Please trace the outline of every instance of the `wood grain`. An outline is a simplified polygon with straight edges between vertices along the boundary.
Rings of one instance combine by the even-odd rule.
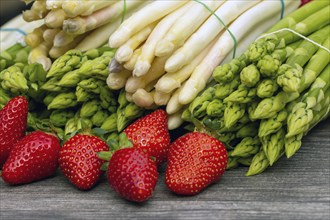
[[[214,184],[198,195],[193,197],[183,196],[178,196],[168,191],[164,183],[163,170],[152,198],[145,203],[141,204],[130,203],[120,198],[109,188],[105,178],[93,189],[85,192],[75,189],[59,172],[52,178],[26,185],[11,187],[0,181],[0,205],[1,211],[0,220],[27,219],[147,219],[184,219],[188,220],[201,219],[207,220],[218,219],[312,219],[330,219],[330,121],[329,119],[316,126],[303,140],[303,145],[296,155],[289,159],[281,158],[274,166],[269,168],[262,174],[251,177],[244,177],[247,167],[242,167],[226,172],[220,181]]]

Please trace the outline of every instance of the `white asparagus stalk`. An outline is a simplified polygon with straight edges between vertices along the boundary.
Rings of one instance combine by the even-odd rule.
[[[169,130],[173,130],[180,127],[184,122],[184,121],[181,116],[183,111],[184,110],[180,110],[180,111],[173,114],[168,115],[168,120],[167,125],[168,123],[168,128]]]
[[[32,5],[30,9],[22,12],[23,18],[26,21],[31,22],[29,21],[39,20],[45,17],[49,11],[46,7],[46,2],[44,1],[35,1]]]
[[[184,44],[184,43],[200,26],[211,14],[205,7],[205,6],[196,2],[192,2],[195,4],[190,10],[183,14],[179,20],[173,25],[162,40],[157,43],[155,51],[155,55],[160,57],[163,56],[170,55],[173,51],[179,47]],[[212,10],[217,9],[224,1],[201,1]]]
[[[112,34],[109,39],[109,43],[110,47],[114,48],[118,48],[128,40],[132,35],[140,30],[149,24],[159,19],[172,12],[179,7],[186,3],[189,0],[184,0],[176,1],[169,0],[165,1],[152,1],[144,7],[139,10],[126,20],[122,24],[115,33]]]
[[[170,98],[172,93],[170,92],[171,93],[166,93],[159,91],[156,89],[155,90],[154,97],[154,101],[156,105],[161,106],[166,105],[168,102]]]
[[[43,33],[43,37],[44,41],[46,41],[48,43],[53,44],[55,37],[61,30],[59,29],[46,29]]]
[[[117,2],[118,1],[113,1],[109,0],[105,1],[82,0],[71,0],[69,1],[65,1],[62,3],[62,7],[63,9],[69,17],[75,17],[80,15],[85,16],[89,15],[96,11],[105,7],[113,4]]]
[[[144,108],[149,109],[153,108],[155,104],[154,103],[154,90],[150,92],[148,92],[144,89],[140,88],[132,95],[132,99],[133,101],[136,105]]]
[[[67,17],[65,13],[62,9],[58,8],[60,9],[54,9],[49,12],[45,17],[44,21],[47,26],[47,27],[52,28],[62,28],[63,24],[64,21]]]
[[[185,83],[180,87],[174,91],[166,106],[166,112],[169,114],[174,114],[181,110],[184,106],[184,105],[179,102],[179,95],[182,90],[183,87]]]
[[[132,57],[126,62],[122,64],[124,68],[128,70],[133,71],[135,64],[137,60],[137,58],[140,54],[141,52],[141,48],[137,48],[133,53]]]
[[[43,41],[36,47],[31,50],[28,56],[28,62],[29,64],[36,63],[40,63],[43,67],[44,70],[47,71],[50,69],[52,62],[48,56],[49,51],[51,47],[51,44],[47,43],[48,42]]]
[[[134,102],[133,99],[133,94],[131,93],[126,92],[125,95],[127,101],[130,102]]]
[[[46,29],[47,31],[47,29],[46,25],[41,25],[33,30],[33,31],[29,33],[25,36],[25,40],[26,44],[32,47],[32,48],[37,47],[42,41],[43,43],[43,34]]]
[[[184,13],[191,8],[194,3],[190,2],[185,5],[177,9],[173,12],[167,15],[165,18],[161,19],[149,36],[147,40],[143,45],[142,47],[142,51],[136,62],[133,72],[133,75],[138,77],[143,75],[148,72],[154,59],[155,55],[155,49],[156,45],[165,35],[170,28],[183,14]]]
[[[63,29],[67,32],[73,34],[81,34],[99,27],[109,22],[113,22],[123,14],[124,9],[124,5],[122,1],[118,1],[114,4],[106,7],[99,10],[88,16],[80,16],[64,20]],[[132,10],[143,3],[145,1],[137,0],[131,0],[126,2],[126,13]]]
[[[133,55],[134,50],[138,47],[147,39],[149,35],[152,31],[156,24],[156,22],[153,22],[132,36],[131,38],[118,48],[115,54],[115,59],[120,63],[128,61]]]
[[[157,90],[164,93],[169,93],[175,89],[181,86],[182,82],[186,81],[189,78],[196,66],[200,64],[200,63],[207,54],[212,47],[216,41],[216,39],[215,39],[197,56],[188,64],[179,70],[175,72],[166,73],[160,78],[155,86],[156,90]]]
[[[203,60],[195,69],[191,76],[187,81],[179,95],[179,102],[184,105],[184,104],[188,104],[197,96],[199,92],[203,90],[210,79],[213,71],[217,65],[219,65],[222,61],[233,48],[234,46],[234,42],[231,36],[227,30],[221,36],[208,54]],[[264,1],[258,4],[247,11],[237,18],[229,27],[230,30],[235,37],[237,41],[240,41],[248,32],[252,30],[255,25],[259,25],[259,22],[267,20],[271,18],[280,12],[282,6],[277,2],[269,0],[271,1]],[[284,2],[285,6],[289,4],[293,0],[289,0]]]
[[[55,36],[54,41],[54,43],[53,43],[55,47],[62,47],[67,45],[73,41],[77,35],[73,35],[69,34],[62,30]]]
[[[110,72],[107,78],[106,82],[109,88],[114,90],[118,90],[122,88],[124,88],[128,78],[132,76],[132,72],[128,70],[124,69],[123,69],[119,72],[113,72],[115,73]]]
[[[155,59],[148,73],[140,77],[130,77],[127,81],[125,88],[126,91],[129,92],[134,92],[138,89],[141,88],[145,88],[146,85],[151,82],[158,79],[161,76],[165,73],[164,66],[167,57],[160,57]]]
[[[50,10],[57,9],[61,8],[63,3],[65,0],[46,0],[46,8]]]
[[[69,50],[75,48],[78,43],[84,38],[85,34],[84,35],[80,35],[74,38],[74,40],[68,44],[64,46],[60,47],[53,46],[50,50],[49,52],[49,56],[54,59],[55,59],[61,56],[67,52]]]
[[[173,55],[168,59],[165,65],[165,70],[168,72],[172,72],[176,71],[181,68],[188,63],[197,55],[225,28],[220,22],[215,15],[211,15],[208,19],[196,32],[192,34],[182,47],[175,51]],[[244,12],[261,1],[262,0],[238,0],[236,1],[227,1],[216,10],[215,13],[223,22],[226,25],[230,24],[234,20]]]
[[[109,73],[116,73],[120,72],[124,69],[122,65],[115,60],[117,59],[111,59],[108,66]]]

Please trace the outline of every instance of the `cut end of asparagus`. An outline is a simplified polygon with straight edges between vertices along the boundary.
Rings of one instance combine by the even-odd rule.
[[[154,103],[154,99],[152,95],[145,90],[143,89],[138,89],[133,95],[132,97],[135,104],[138,106],[146,108],[151,108]]]

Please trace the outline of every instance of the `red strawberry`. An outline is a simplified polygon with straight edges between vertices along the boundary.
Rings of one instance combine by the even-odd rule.
[[[165,161],[167,156],[168,149],[170,145],[170,135],[168,130],[167,121],[167,115],[165,111],[161,109],[158,109],[147,115],[139,119],[127,127],[124,132],[127,136],[132,142],[135,147],[144,149],[144,151],[148,153],[152,156],[156,158],[156,162],[158,165]]]
[[[224,172],[227,164],[227,152],[223,143],[207,134],[198,132],[192,132],[180,137],[173,142],[169,149],[167,166],[165,173],[165,183],[170,190],[178,194],[189,195],[193,195],[197,194],[202,190],[219,179]]]
[[[24,137],[26,129],[28,109],[28,102],[23,96],[19,96],[10,100],[4,107],[1,111],[0,118],[0,168],[2,167],[8,157],[11,150],[14,144]]]
[[[97,156],[96,152],[104,151],[108,151],[109,149],[108,145],[104,141],[97,137],[92,135],[81,134],[77,134],[64,143],[61,149],[60,153],[59,162],[60,168],[65,177],[80,190],[87,190],[92,188],[98,181],[100,177],[103,172],[100,168],[104,161]]]
[[[39,131],[35,131],[30,133],[14,145],[14,147],[11,151],[9,156],[3,167],[2,172],[2,177],[5,182],[12,185],[23,184],[43,179],[47,177],[52,176],[55,172],[58,166],[58,159],[60,148],[60,144],[59,140],[55,136]]]
[[[110,186],[121,196],[126,199],[131,201],[140,202],[146,201],[151,196],[153,192],[158,179],[158,175],[157,168],[155,161],[151,159],[149,155],[142,150],[138,148],[125,148],[115,151],[115,152],[110,159],[107,174],[108,181]]]

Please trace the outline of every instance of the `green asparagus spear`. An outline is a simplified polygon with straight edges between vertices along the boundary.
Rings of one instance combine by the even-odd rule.
[[[285,153],[287,158],[289,158],[295,154],[300,148],[302,144],[302,141],[303,133],[302,133],[289,137],[285,137],[284,141],[285,145]]]
[[[62,87],[76,87],[79,82],[83,79],[85,78],[78,74],[78,72],[80,70],[76,69],[74,70],[70,71],[64,74],[57,84]]]
[[[237,90],[231,93],[228,97],[224,99],[224,102],[232,102],[245,104],[243,103],[249,103],[253,101],[257,98],[256,95],[257,89],[255,88],[251,88],[243,84],[241,84],[237,89]]]
[[[102,86],[104,87],[100,87],[100,93],[99,97],[100,99],[100,103],[101,107],[105,109],[109,109],[110,107],[111,111],[109,112],[115,112],[112,110],[116,109],[116,108],[118,104],[116,98],[114,94],[107,86]],[[112,106],[115,109],[111,109]]]
[[[264,137],[276,132],[280,130],[286,122],[286,121],[288,114],[286,110],[282,110],[272,117],[271,117],[267,119],[262,119],[260,122],[260,126],[258,132],[259,137]]]
[[[73,49],[66,52],[66,53],[55,60],[47,74],[47,78],[54,77],[61,77],[66,73],[80,67],[86,58],[82,54],[82,52],[78,50]]]
[[[85,90],[85,91],[97,94],[100,94],[100,88],[101,86],[105,86],[105,82],[97,79],[95,78],[88,78],[90,79],[86,79],[79,82],[78,85],[79,86]]]
[[[91,117],[101,108],[100,103],[98,100],[94,99],[83,103],[80,109],[80,117],[83,118],[89,118]]]
[[[101,129],[103,129],[109,132],[112,132],[117,130],[117,122],[118,124],[117,117],[118,119],[117,113],[114,113],[112,114],[104,120],[104,121],[101,126]]]
[[[258,134],[259,122],[260,121],[256,121],[254,122],[250,122],[245,125],[237,131],[236,136],[238,138],[253,137],[257,135]]]
[[[0,72],[0,80],[2,88],[16,94],[19,93],[25,93],[28,89],[28,83],[22,72],[22,68],[21,64],[16,64]]]
[[[79,70],[78,74],[82,76],[88,77],[92,77],[104,80],[107,78],[109,72],[108,69],[108,65],[114,54],[111,50],[111,52],[106,52],[102,54],[103,55],[92,60],[88,60],[82,64]]]
[[[65,109],[71,107],[73,107],[77,105],[77,98],[74,92],[71,92],[67,93],[61,93],[56,96],[51,102],[48,106],[48,109]]]
[[[265,153],[269,161],[269,163],[271,166],[281,157],[284,152],[284,142],[285,132],[283,128],[276,132],[276,133],[265,136],[260,138],[262,145],[263,150]]]
[[[104,110],[101,109],[97,111],[91,118],[91,120],[94,126],[99,127],[102,125],[102,124],[109,116],[108,112]]]
[[[256,137],[247,137],[242,139],[241,142],[236,145],[232,153],[232,156],[241,157],[242,157],[246,158],[254,155],[259,152],[259,151],[261,144],[261,143],[258,136],[254,136]]]
[[[195,98],[193,102],[189,105],[189,109],[192,114],[193,117],[197,118],[201,118],[206,115],[206,109],[209,103],[213,98],[214,97],[215,89],[214,87],[209,87],[199,96]]]
[[[58,85],[60,84],[58,84],[60,79],[56,77],[52,77],[41,86],[41,89],[46,91],[53,92],[63,92],[68,90],[62,87]]]
[[[245,158],[240,158],[242,157],[237,158],[237,162],[242,165],[246,166],[250,166],[252,163],[253,158],[254,154],[253,156]]]
[[[265,79],[261,81],[257,87],[257,89],[256,93],[258,97],[263,98],[268,98],[273,96],[276,91],[277,91],[278,87],[277,82],[276,84],[275,80],[267,79]]]
[[[92,93],[89,92],[85,90],[85,89],[78,85],[76,88],[75,94],[77,98],[77,101],[80,102],[85,102],[92,99],[96,97],[96,94]]]
[[[251,64],[244,68],[243,68],[241,72],[240,73],[240,79],[242,84],[248,87],[253,87],[259,82],[260,78],[260,73],[258,69],[254,64]]]
[[[224,112],[224,119],[225,127],[228,128],[232,127],[236,122],[244,116],[245,112],[245,104],[236,103],[232,102],[228,102]]]
[[[223,102],[222,100],[218,99],[214,99],[210,102],[209,102],[206,108],[206,113],[208,116],[215,117],[219,117],[223,116],[225,107],[226,106]]]
[[[228,151],[228,158],[226,170],[232,169],[238,167],[239,165],[238,160],[237,162],[238,158],[236,157],[232,157],[231,155],[231,151]]]
[[[235,91],[240,84],[240,78],[241,77],[237,76],[230,82],[226,83],[220,83],[215,85],[215,97],[220,99],[224,99],[225,98],[229,95],[234,91]]]
[[[118,117],[117,120],[117,128],[118,132],[120,132],[130,123],[135,119],[139,117],[143,114],[144,110],[144,109],[138,106],[133,103],[130,103],[122,109],[118,109],[117,112]]]
[[[58,127],[64,127],[68,120],[74,117],[74,112],[72,111],[65,110],[59,109],[55,109],[57,110],[52,111],[49,118],[51,123],[55,126]]]
[[[251,164],[247,173],[246,172],[246,176],[250,176],[255,175],[262,173],[265,169],[269,167],[270,164],[269,161],[266,156],[265,152],[261,149],[260,150],[253,158]]]

